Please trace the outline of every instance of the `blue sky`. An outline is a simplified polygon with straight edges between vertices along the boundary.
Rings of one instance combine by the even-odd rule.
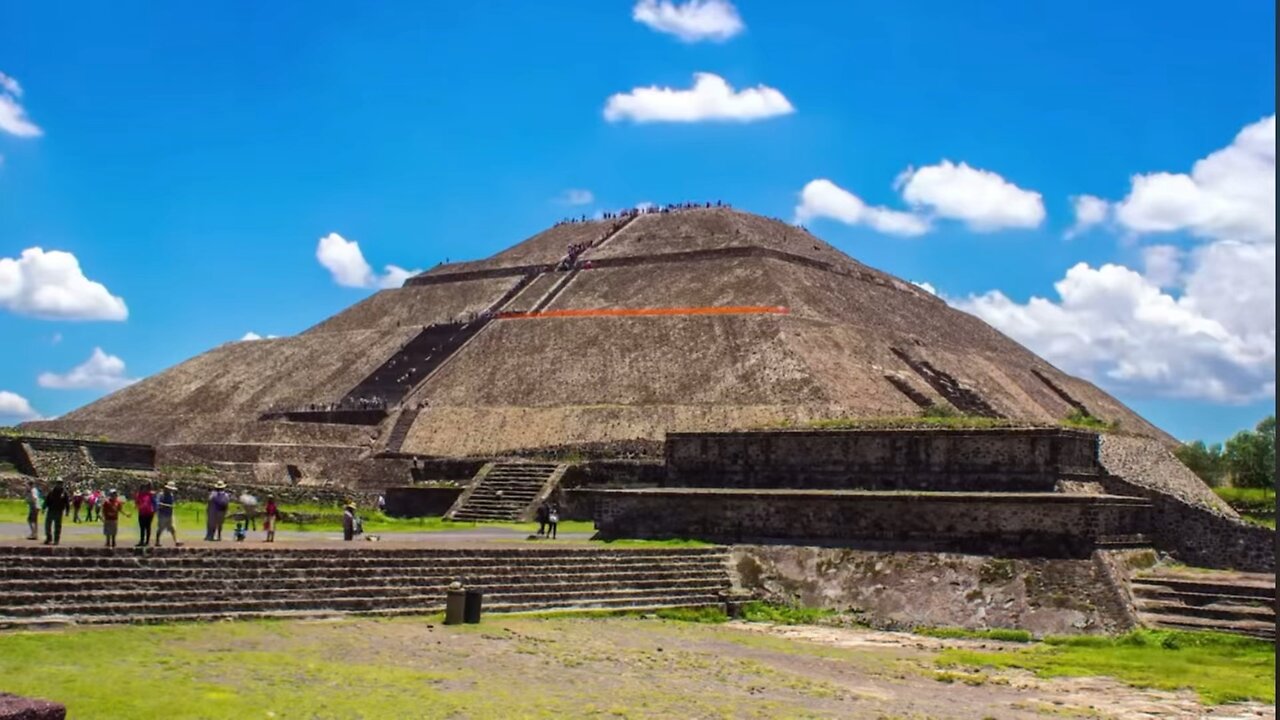
[[[0,252],[0,390],[51,416],[245,333],[293,334],[369,294],[386,264],[416,270],[443,260],[485,256],[566,216],[649,201],[721,199],[757,213],[804,221],[813,231],[864,262],[935,288],[951,302],[980,315],[1071,372],[1088,376],[1179,437],[1220,438],[1274,411],[1274,7],[1253,1],[1211,3],[780,3],[704,0],[692,7],[643,2],[331,3],[9,3],[0,31]],[[317,242],[332,232],[355,244],[374,273],[346,288],[317,259]],[[21,259],[31,247],[69,252],[100,291],[37,270],[65,266],[65,256]],[[78,302],[54,306],[32,290],[39,282],[62,283]],[[693,94],[695,72],[713,74],[729,95]],[[1098,199],[1078,233],[1075,197]],[[591,203],[568,205],[572,189],[590,191]],[[0,423],[26,413],[10,398]]]

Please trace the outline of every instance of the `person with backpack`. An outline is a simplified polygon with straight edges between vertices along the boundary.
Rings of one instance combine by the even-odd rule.
[[[537,532],[537,537],[544,537],[546,533],[548,525],[548,521],[550,512],[549,503],[545,501],[539,504],[535,512],[535,518],[539,524],[539,528]]]
[[[140,540],[135,547],[145,547],[150,544],[153,521],[156,507],[156,496],[150,481],[142,485],[134,497],[134,503],[137,510],[140,535]]]
[[[105,541],[105,547],[112,548],[116,547],[116,538],[118,530],[118,516],[123,513],[127,516],[128,514],[124,509],[124,501],[118,497],[118,490],[112,489],[108,491],[108,496],[102,506],[102,518]]]
[[[226,489],[226,482],[218,481],[210,494],[207,505],[207,524],[206,541],[220,541],[226,514],[232,500]]]
[[[171,481],[166,483],[162,490],[156,497],[157,510],[156,514],[157,520],[154,542],[155,547],[161,547],[162,534],[167,530],[171,535],[175,547],[180,547],[181,543],[176,539],[176,530],[174,522],[174,512],[176,505],[176,484]]]
[[[70,499],[66,492],[63,479],[59,477],[54,479],[52,487],[43,500],[43,508],[45,512],[45,545],[59,545],[64,515],[69,512]]]
[[[29,530],[28,540],[38,540],[39,515],[42,505],[42,496],[36,481],[33,479],[28,481],[28,487],[25,496],[28,507],[27,519]]]

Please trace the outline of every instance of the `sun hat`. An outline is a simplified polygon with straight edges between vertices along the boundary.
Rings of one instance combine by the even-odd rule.
[[[175,483],[171,481],[165,484],[164,487],[165,490],[175,491],[178,489]]]
[[[220,480],[215,483],[214,487],[219,490],[227,488],[226,482]]]
[[[118,495],[118,493],[117,489],[113,488],[109,490],[108,489],[108,494],[112,496],[114,496]]]

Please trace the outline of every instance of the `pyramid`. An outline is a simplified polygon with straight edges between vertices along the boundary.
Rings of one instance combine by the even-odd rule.
[[[210,458],[262,460],[266,448],[274,461],[332,456],[334,463],[389,456],[497,456],[573,448],[595,451],[657,445],[668,431],[718,430],[830,419],[916,416],[931,405],[950,405],[964,413],[1048,426],[1079,410],[1132,433],[1170,443],[1172,438],[1093,384],[1063,372],[982,321],[905,281],[862,264],[801,228],[729,208],[700,207],[626,214],[601,220],[558,224],[484,260],[439,265],[393,289],[383,290],[295,336],[225,344],[58,418],[31,425],[171,448],[199,448]]]

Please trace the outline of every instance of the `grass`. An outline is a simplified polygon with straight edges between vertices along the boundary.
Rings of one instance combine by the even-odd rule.
[[[1228,504],[1247,521],[1274,529],[1276,525],[1276,512],[1277,502],[1275,492],[1269,488],[1229,487],[1214,487],[1214,492]]]
[[[1026,643],[1032,642],[1034,639],[1031,633],[1025,630],[999,628],[976,630],[952,627],[921,627],[913,630],[916,634],[945,639],[985,639],[1009,642]]]
[[[759,601],[752,601],[744,604],[742,608],[742,618],[750,622],[765,622],[784,625],[819,624],[834,618],[840,614],[834,610],[768,603]]]
[[[1077,676],[1109,676],[1136,687],[1172,690],[1187,688],[1194,690],[1204,702],[1212,704],[1250,700],[1275,703],[1275,655],[1273,645],[1263,641],[1214,633],[1138,630],[1116,637],[1090,636],[1052,637],[1026,648],[994,652],[948,649],[940,652],[937,663],[944,668],[1018,668],[1031,671],[1042,677]]]
[[[1067,427],[1105,432],[1112,432],[1119,429],[1119,421],[1107,421],[1093,416],[1079,409],[1073,411],[1060,423]]]
[[[461,532],[486,529],[510,529],[534,534],[538,527],[537,523],[499,522],[474,523],[449,521],[439,517],[411,518],[394,518],[375,512],[362,511],[361,515],[365,532],[374,534],[404,532]],[[299,515],[308,518],[301,522],[280,522],[280,530],[315,532],[341,532],[341,508],[336,505],[308,504],[281,504],[282,513]],[[203,503],[181,501],[175,511],[175,520],[180,533],[197,531],[204,527],[206,515]],[[12,522],[25,523],[27,511],[25,501],[16,499],[0,499],[0,522]],[[561,521],[559,525],[559,532],[576,533],[594,533],[594,524],[589,521]],[[233,505],[232,512],[239,512],[238,506]],[[126,507],[132,513],[132,505]],[[233,523],[228,522],[228,531]]]
[[[840,418],[820,419],[802,423],[799,427],[828,430],[937,428],[970,429],[1040,428],[1053,425],[1049,424],[963,414],[950,405],[936,404],[922,410],[918,416],[899,416],[863,418]],[[1074,411],[1069,415],[1055,424],[1060,427],[1107,432],[1117,432],[1121,428],[1118,421],[1106,421],[1078,411]],[[770,426],[783,428],[798,427],[788,420]]]

